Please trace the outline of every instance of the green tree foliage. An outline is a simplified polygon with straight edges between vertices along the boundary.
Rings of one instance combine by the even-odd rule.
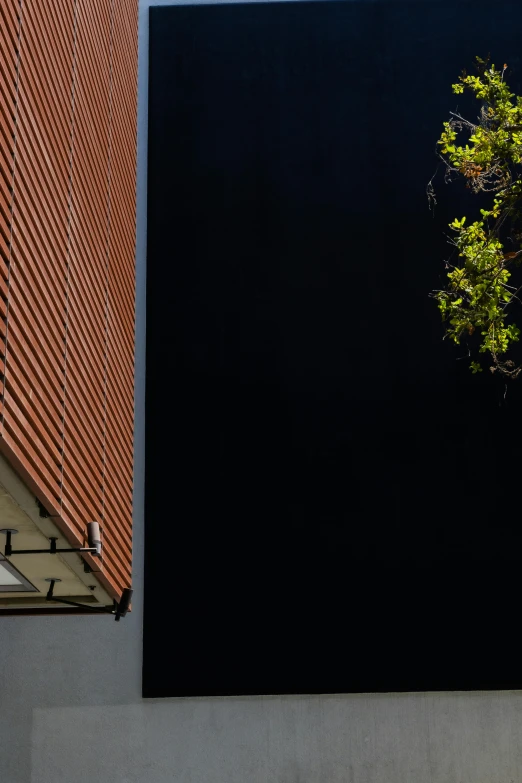
[[[452,85],[455,94],[470,92],[481,104],[476,124],[453,112],[449,121],[445,122],[438,144],[446,169],[446,181],[452,180],[456,174],[464,177],[467,185],[473,192],[491,194],[488,208],[480,210],[481,218],[472,222],[464,216],[450,223],[454,259],[447,262],[447,288],[432,292],[444,321],[447,336],[456,343],[465,342],[470,349],[472,373],[483,370],[481,353],[490,358],[490,370],[515,379],[522,371],[508,355],[520,336],[520,330],[516,323],[517,313],[520,321],[522,300],[521,288],[512,285],[512,275],[522,259],[522,98],[510,92],[505,80],[506,65],[500,70],[485,60],[477,58],[477,75],[462,74],[457,83]],[[435,198],[431,182],[428,188],[428,197]]]

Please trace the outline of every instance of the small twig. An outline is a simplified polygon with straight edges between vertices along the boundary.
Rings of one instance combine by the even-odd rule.
[[[434,217],[435,217],[435,207],[437,206],[437,202],[433,185],[433,180],[437,174],[440,166],[440,163],[434,174],[428,183],[426,187],[426,193],[428,200],[428,206]]]
[[[522,300],[518,297],[518,293],[522,290],[522,285],[520,286],[516,289],[514,289],[514,287],[508,286],[504,283],[504,287],[513,288],[514,292],[515,293],[511,294],[511,299],[504,303],[503,308],[504,306],[504,309],[515,299],[520,303],[522,304]]]
[[[462,357],[457,357],[457,360],[461,360],[470,358],[471,354],[471,352],[468,344],[466,344],[468,351],[467,355]]]
[[[472,128],[476,128],[478,126],[463,118],[462,116],[455,112],[450,111],[450,114],[458,118],[458,120],[465,124],[467,126]]]

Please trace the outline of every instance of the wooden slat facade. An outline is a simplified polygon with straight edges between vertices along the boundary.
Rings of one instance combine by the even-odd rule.
[[[0,449],[52,516],[71,545],[83,545],[86,522],[100,521],[104,542],[103,562],[87,558],[105,588],[116,598],[131,583],[134,384],[135,216],[137,81],[137,26],[138,0],[47,0],[3,0],[0,6]]]

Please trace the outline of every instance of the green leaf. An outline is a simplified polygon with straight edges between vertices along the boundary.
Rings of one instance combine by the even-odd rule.
[[[518,259],[517,253],[522,247],[522,145],[522,134],[506,127],[522,124],[522,97],[510,93],[505,81],[505,67],[499,71],[487,61],[478,59],[478,75],[469,76],[464,73],[452,88],[456,94],[468,89],[482,104],[479,119],[468,124],[454,119],[444,122],[439,141],[449,169],[462,174],[470,191],[483,194],[491,201],[476,211],[482,219],[477,220],[469,215],[454,219],[449,225],[454,232],[455,253],[450,261],[451,269],[447,273],[445,290],[434,293],[448,337],[457,344],[474,335],[469,347],[475,354],[489,353],[497,370],[508,375],[512,372],[504,357],[513,342],[519,340],[520,330],[516,324],[504,325],[508,314],[522,318],[522,303],[506,288],[510,273],[506,267]],[[504,248],[504,241],[508,238],[519,243],[508,254]],[[483,372],[480,363],[472,360],[470,367],[474,373]],[[502,354],[502,363],[496,358]]]

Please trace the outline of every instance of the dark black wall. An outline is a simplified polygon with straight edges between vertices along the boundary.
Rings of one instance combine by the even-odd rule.
[[[145,695],[354,691],[522,686],[522,678],[509,636],[515,627],[519,598],[520,515],[518,498],[520,386],[506,387],[488,374],[471,376],[464,351],[443,342],[440,318],[427,292],[443,283],[447,223],[470,206],[464,189],[435,180],[438,204],[433,216],[424,191],[437,166],[435,143],[450,109],[477,110],[449,87],[478,54],[508,65],[512,87],[521,89],[521,4],[504,2],[318,2],[154,8],[150,17],[149,208],[148,216]]]

